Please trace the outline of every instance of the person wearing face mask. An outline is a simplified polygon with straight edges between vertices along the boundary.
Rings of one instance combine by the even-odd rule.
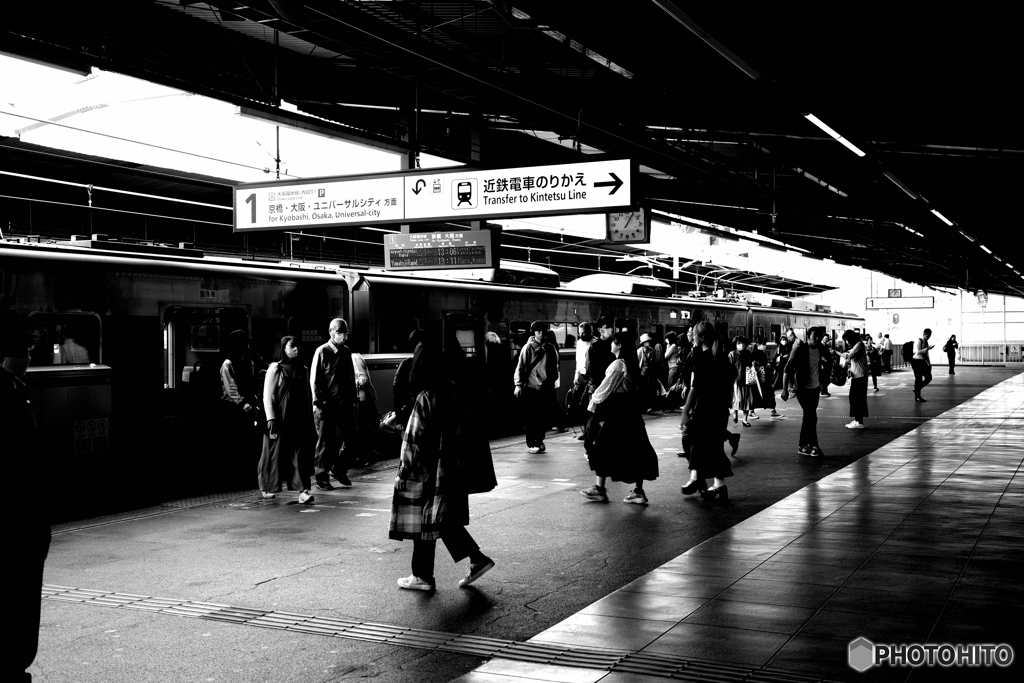
[[[301,364],[301,348],[295,336],[284,336],[281,341],[282,354],[279,362],[271,363],[267,371],[264,387],[263,400],[267,421],[267,430],[263,440],[263,449],[258,470],[258,485],[263,497],[272,499],[280,489],[283,481],[290,489],[299,490],[299,503],[310,503],[315,499],[310,493],[314,436],[310,427],[312,415],[312,401],[307,369]]]
[[[335,488],[329,481],[332,474],[342,488],[350,488],[352,484],[348,477],[350,440],[355,436],[355,414],[357,402],[355,373],[350,351],[346,344],[350,328],[343,318],[335,318],[330,322],[328,342],[317,348],[314,354],[310,379],[313,411],[313,421],[318,436],[314,460],[315,484],[318,489],[329,492]]]
[[[551,413],[550,406],[554,400],[555,382],[558,377],[558,362],[557,353],[554,348],[542,339],[549,326],[541,321],[534,321],[531,326],[532,336],[528,339],[521,352],[514,374],[514,394],[516,398],[522,398],[526,427],[526,440],[529,454],[545,453],[544,437],[548,425],[547,420]]]
[[[825,455],[818,443],[818,437],[816,429],[817,419],[816,413],[820,400],[820,388],[830,366],[826,355],[827,351],[822,344],[822,329],[812,327],[808,332],[808,342],[795,345],[786,367],[786,384],[781,397],[786,401],[790,393],[794,393],[803,411],[798,454],[814,457],[819,457]]]
[[[5,638],[5,655],[0,661],[0,680],[30,682],[33,678],[25,671],[32,663],[37,653],[41,606],[40,593],[43,577],[43,569],[50,543],[50,527],[44,505],[18,522],[6,525],[5,540],[14,553],[6,564],[6,583],[10,590],[7,612],[11,620]],[[38,476],[35,465],[38,459],[36,440],[36,422],[29,403],[27,387],[23,381],[29,362],[29,344],[20,315],[9,309],[1,309],[0,314],[0,356],[3,360],[0,370],[0,423],[5,467],[14,482],[31,482]]]

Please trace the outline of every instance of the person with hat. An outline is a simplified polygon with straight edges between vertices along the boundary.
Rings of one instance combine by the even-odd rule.
[[[318,435],[314,458],[315,484],[319,490],[329,491],[335,488],[329,481],[332,473],[342,488],[350,488],[352,484],[348,477],[350,441],[355,438],[355,412],[357,408],[356,380],[351,351],[346,345],[350,327],[343,318],[335,318],[329,323],[329,341],[318,347],[314,353],[311,371],[311,382],[314,425]]]
[[[557,353],[550,344],[544,342],[544,334],[548,329],[548,325],[541,321],[534,321],[531,325],[531,336],[523,347],[514,374],[515,396],[522,399],[526,425],[526,437],[529,454],[545,453],[544,437],[550,413],[549,407],[554,400],[555,382],[558,377],[558,358]]]
[[[43,569],[50,543],[50,527],[44,506],[37,506],[30,515],[22,515],[18,522],[6,525],[5,540],[12,551],[11,558],[5,564],[8,585],[11,590],[8,600],[8,614],[11,620],[5,638],[7,654],[0,661],[0,681],[31,681],[31,675],[26,672],[37,654],[41,609],[40,592],[43,581]],[[23,380],[29,363],[29,343],[20,316],[12,310],[4,309],[0,311],[0,356],[3,362],[0,368],[0,432],[3,436],[3,450],[5,466],[12,482],[30,482],[38,477],[35,440],[36,422],[29,403],[28,390]]]
[[[657,390],[659,373],[658,368],[658,355],[655,349],[654,337],[647,333],[643,333],[640,338],[640,345],[636,352],[639,365],[640,383],[638,394],[642,410],[653,414],[658,391]]]

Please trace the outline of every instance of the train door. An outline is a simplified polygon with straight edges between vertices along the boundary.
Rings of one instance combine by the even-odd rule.
[[[769,328],[770,332],[770,337],[769,342],[777,344],[781,341],[782,327],[780,324],[770,324]]]
[[[163,372],[165,389],[175,389],[184,384],[190,384],[190,395],[197,391],[214,392],[213,387],[219,386],[219,366],[223,356],[223,345],[229,333],[237,329],[249,332],[249,315],[247,307],[213,306],[198,306],[191,304],[163,304],[161,314],[163,325]]]
[[[482,355],[484,331],[484,323],[482,318],[475,313],[457,312],[445,312],[442,317],[443,325],[443,351],[448,354],[458,347],[466,358],[475,358]]]

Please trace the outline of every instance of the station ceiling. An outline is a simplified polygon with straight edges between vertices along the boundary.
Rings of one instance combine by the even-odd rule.
[[[641,193],[652,208],[767,236],[826,258],[934,286],[1024,295],[1024,252],[1016,200],[1024,163],[1017,28],[1024,17],[1024,5],[921,11],[920,6],[695,3],[663,0],[599,3],[572,0],[469,0],[462,2],[295,0],[103,0],[93,3],[66,3],[46,21],[29,2],[6,8],[0,50],[68,66],[93,66],[225,100],[261,113],[392,151],[423,151],[463,162],[497,166],[539,165],[604,153],[636,160],[644,174]],[[812,113],[860,151],[857,155],[804,117]]]

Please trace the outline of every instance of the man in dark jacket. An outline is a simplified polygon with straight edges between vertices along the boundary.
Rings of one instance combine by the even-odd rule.
[[[7,637],[7,654],[2,659],[0,680],[29,682],[33,679],[26,671],[36,657],[41,610],[40,593],[44,565],[50,542],[50,526],[45,514],[45,506],[37,506],[31,515],[22,515],[17,522],[6,525],[7,544],[11,551],[10,559],[6,564],[10,589],[8,614],[10,618]],[[0,371],[0,432],[5,464],[12,482],[31,482],[37,477],[36,463],[48,460],[47,454],[39,454],[35,445],[36,423],[29,404],[27,387],[22,380],[29,362],[29,347],[20,316],[9,308],[0,311],[0,355],[3,361]]]
[[[615,360],[615,356],[611,349],[611,341],[615,331],[614,323],[611,317],[607,316],[599,319],[595,324],[599,337],[593,341],[587,352],[587,364],[588,370],[587,374],[589,382],[588,395],[594,392],[604,379],[608,367]],[[585,429],[584,438],[585,443],[591,443],[586,439],[587,433],[591,428],[590,423],[595,417],[590,413]],[[589,396],[582,401],[584,405],[589,405]]]
[[[335,489],[329,480],[332,473],[342,488],[351,488],[351,482],[346,475],[350,466],[347,441],[355,437],[356,384],[351,352],[346,345],[349,330],[346,320],[336,317],[329,325],[329,341],[315,350],[311,370],[311,385],[313,400],[314,423],[318,436],[314,461],[316,484],[318,489],[326,491]]]
[[[524,346],[520,354],[514,376],[515,388],[515,397],[522,398],[526,422],[528,451],[533,454],[545,453],[544,436],[548,425],[547,418],[550,414],[549,407],[554,400],[555,382],[558,378],[558,354],[551,345],[544,342],[543,337],[548,328],[547,323],[536,321],[531,324],[532,335]]]
[[[811,328],[808,332],[808,342],[795,345],[785,369],[786,377],[786,385],[781,396],[785,401],[790,393],[794,393],[803,411],[803,417],[800,436],[799,454],[817,457],[824,455],[818,443],[816,428],[817,418],[816,413],[820,398],[820,388],[827,375],[830,366],[826,356],[827,351],[822,343],[822,331],[818,328]]]

